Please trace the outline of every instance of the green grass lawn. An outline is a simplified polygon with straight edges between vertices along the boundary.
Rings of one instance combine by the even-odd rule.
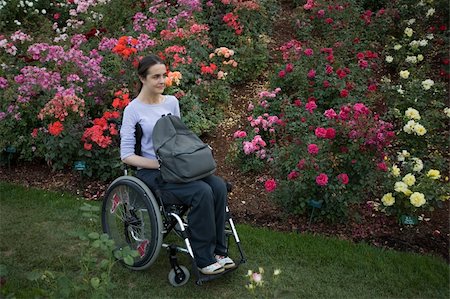
[[[196,287],[193,277],[184,287],[175,288],[168,283],[167,276],[170,269],[167,254],[162,250],[157,261],[149,270],[133,272],[118,264],[112,269],[112,279],[115,286],[109,293],[111,298],[250,298],[254,295],[263,298],[449,298],[449,266],[444,260],[434,257],[391,251],[335,239],[294,233],[282,233],[238,224],[238,230],[248,262],[220,279]],[[33,271],[44,271],[75,278],[81,274],[80,260],[84,251],[81,241],[70,232],[84,230],[101,232],[99,221],[94,224],[88,222],[79,209],[86,201],[66,194],[31,189],[0,182],[0,263],[6,271],[6,282],[1,290],[0,299],[14,293],[16,298],[36,298],[37,289],[44,287],[44,281],[29,281],[26,276]],[[265,269],[263,287],[257,288],[254,294],[245,288],[248,279],[246,275],[248,270],[258,270],[258,266]],[[276,282],[272,281],[271,274],[274,269],[282,269]],[[189,266],[187,257],[180,255],[180,263]],[[97,207],[101,202],[90,202]]]

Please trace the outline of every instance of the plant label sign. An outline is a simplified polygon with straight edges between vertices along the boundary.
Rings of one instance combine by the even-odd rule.
[[[401,218],[401,223],[407,225],[416,225],[418,224],[418,220],[416,216],[402,215]]]
[[[312,199],[311,198],[308,202],[308,204],[314,208],[319,208],[319,210],[322,206],[323,201],[319,201]]]
[[[78,171],[82,171],[86,169],[86,165],[85,161],[75,161],[74,164],[74,169]]]

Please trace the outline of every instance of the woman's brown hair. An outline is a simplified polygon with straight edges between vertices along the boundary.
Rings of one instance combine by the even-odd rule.
[[[139,78],[138,83],[135,90],[135,98],[139,94],[141,90],[143,85],[140,79],[145,77],[147,76],[147,72],[149,68],[157,64],[164,64],[163,60],[158,57],[158,56],[152,54],[142,58],[139,63],[137,68],[138,80]]]

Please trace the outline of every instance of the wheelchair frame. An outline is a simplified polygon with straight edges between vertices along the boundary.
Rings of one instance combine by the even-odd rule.
[[[168,250],[171,269],[168,275],[169,281],[173,286],[182,286],[190,279],[190,274],[186,267],[179,265],[176,254],[179,252],[187,254],[190,258],[192,266],[192,271],[196,277],[196,284],[200,285],[204,282],[215,279],[238,268],[240,264],[245,263],[246,259],[240,243],[240,240],[228,207],[226,207],[226,222],[227,252],[230,247],[230,237],[233,237],[240,255],[240,259],[233,268],[227,269],[221,273],[213,275],[202,274],[197,267],[187,231],[188,224],[183,219],[190,208],[174,198],[164,198],[160,191],[153,193],[145,183],[136,177],[127,175],[126,170],[125,175],[118,178],[111,183],[106,192],[102,207],[102,223],[103,231],[109,235],[116,243],[118,251],[127,246],[138,251],[141,256],[134,259],[134,265],[124,265],[133,270],[143,270],[148,268],[157,260],[161,248]],[[162,242],[173,231],[184,240],[185,247]],[[231,192],[231,185],[227,182],[227,190]]]

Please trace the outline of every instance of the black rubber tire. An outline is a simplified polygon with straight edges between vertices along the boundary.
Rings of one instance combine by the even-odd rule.
[[[190,273],[188,269],[185,267],[180,265],[179,267],[180,267],[183,272],[185,276],[183,280],[181,282],[177,282],[175,278],[176,275],[174,269],[171,269],[168,275],[168,279],[170,284],[175,287],[178,287],[183,285],[187,283],[190,277]]]
[[[102,223],[103,231],[111,237],[115,242],[117,251],[127,246],[140,252],[140,256],[134,259],[134,265],[125,265],[134,270],[144,270],[151,266],[157,258],[162,247],[163,235],[163,226],[162,219],[158,204],[153,194],[147,186],[140,179],[130,176],[122,176],[113,181],[107,190],[103,201],[102,210]]]

